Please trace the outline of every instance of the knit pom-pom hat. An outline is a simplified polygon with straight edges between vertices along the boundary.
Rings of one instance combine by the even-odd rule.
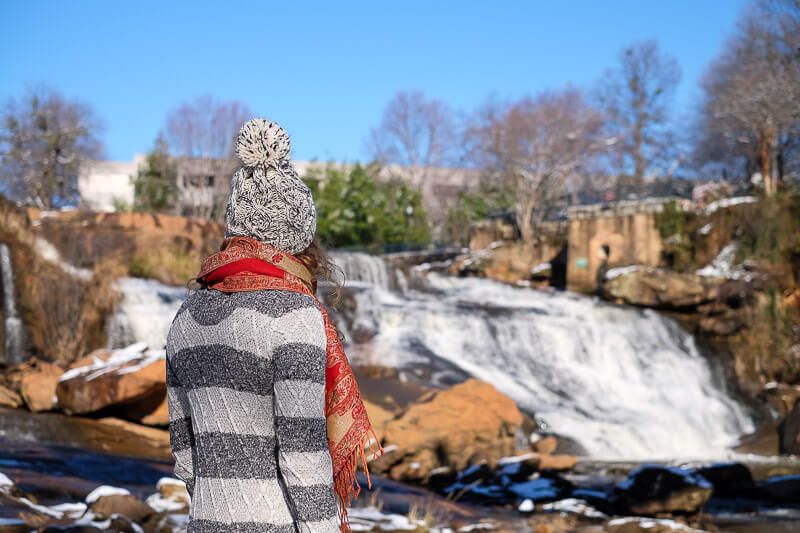
[[[291,146],[289,136],[278,124],[261,118],[249,120],[241,129],[237,139],[236,152],[243,165],[233,176],[226,214],[227,229],[226,236],[247,236],[272,245],[287,253],[296,254],[306,249],[313,239],[316,226],[316,211],[310,190],[300,179],[289,158]]]

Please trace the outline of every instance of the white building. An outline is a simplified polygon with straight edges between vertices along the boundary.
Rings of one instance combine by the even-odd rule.
[[[139,165],[144,161],[145,155],[136,154],[132,162],[118,161],[96,161],[86,167],[81,173],[78,179],[78,187],[81,207],[95,211],[110,212],[115,211],[119,205],[133,205],[134,199],[134,189],[132,177],[136,175]]]

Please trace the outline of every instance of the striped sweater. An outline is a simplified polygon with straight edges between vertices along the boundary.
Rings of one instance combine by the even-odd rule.
[[[323,319],[317,303],[307,295],[277,290],[226,294],[211,290],[199,290],[190,295],[174,319],[167,338],[167,378],[171,441],[176,476],[185,481],[191,496],[189,532],[330,532],[339,531],[324,413],[326,341]]]

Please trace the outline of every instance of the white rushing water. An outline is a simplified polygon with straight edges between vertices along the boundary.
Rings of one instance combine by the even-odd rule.
[[[17,312],[15,291],[14,274],[9,245],[0,242],[0,276],[2,283],[4,322],[4,331],[5,343],[4,350],[5,360],[10,363],[21,363],[24,341],[24,331],[22,322]]]
[[[174,317],[187,295],[187,288],[168,286],[157,281],[135,278],[122,278],[117,281],[117,286],[123,296],[114,313],[108,318],[107,329],[109,348],[122,348],[134,343],[142,342],[151,349],[161,349],[165,346],[167,332]]]
[[[413,286],[421,287],[420,278],[426,280],[426,289],[389,290],[389,279],[403,279],[387,269],[380,258],[358,254],[335,254],[355,291],[357,308],[350,321],[351,332],[344,331],[347,338],[368,338],[350,334],[359,329],[375,333],[371,340],[346,348],[354,362],[392,366],[409,370],[429,369],[433,375],[469,374],[492,384],[538,418],[549,430],[576,440],[594,457],[640,459],[673,458],[721,458],[740,435],[754,429],[746,410],[729,397],[696,347],[694,339],[670,320],[652,311],[613,306],[593,298],[567,293],[518,288],[483,279],[451,277],[430,272],[424,279],[418,269],[412,269]],[[152,349],[162,348],[170,322],[186,294],[185,288],[169,287],[150,280],[124,279],[119,282],[124,298],[110,325],[112,345],[118,347],[142,340]]]
[[[493,384],[555,432],[576,439],[592,456],[613,458],[722,457],[741,434],[754,429],[746,410],[729,397],[714,377],[711,368],[696,346],[693,338],[672,321],[652,311],[616,307],[591,298],[568,293],[517,288],[484,279],[451,277],[433,273],[428,275],[429,290],[398,293],[378,287],[359,291],[356,323],[368,324],[378,334],[368,343],[351,347],[351,355],[358,362],[404,367],[429,364],[434,359],[446,361],[469,374]]]

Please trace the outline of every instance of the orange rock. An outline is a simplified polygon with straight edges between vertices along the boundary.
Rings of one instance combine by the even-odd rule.
[[[18,407],[22,405],[23,401],[19,394],[13,390],[1,385],[0,386],[0,406],[14,408]]]
[[[63,370],[59,367],[53,364],[42,361],[37,361],[35,366],[21,376],[20,385],[20,393],[28,409],[35,412],[53,410],[56,406],[56,388],[59,377],[63,374]]]
[[[569,455],[559,455],[541,454],[540,459],[540,464],[539,468],[542,470],[555,470],[559,471],[570,470],[576,466],[577,460],[575,456]]]
[[[552,436],[546,436],[536,441],[532,446],[534,451],[544,454],[552,454],[556,450],[558,443],[557,439]]]
[[[168,405],[166,394],[165,394],[163,399],[155,409],[155,410],[141,418],[141,423],[152,426],[165,426],[169,424]]]
[[[383,424],[383,441],[387,451],[386,455],[374,463],[378,472],[388,472],[393,479],[410,480],[424,480],[433,469],[444,465],[460,470],[483,459],[492,464],[502,457],[513,455],[516,450],[515,435],[522,423],[523,417],[513,400],[500,393],[492,385],[473,379],[447,389],[429,394],[412,404],[405,410]]]
[[[71,370],[63,376],[56,389],[59,407],[69,414],[96,412],[107,407],[116,406],[130,406],[143,400],[154,409],[162,399],[159,395],[165,392],[166,367],[165,358],[146,353],[134,356],[118,364],[114,364],[112,356],[108,365],[99,367],[95,366],[79,367]]]

